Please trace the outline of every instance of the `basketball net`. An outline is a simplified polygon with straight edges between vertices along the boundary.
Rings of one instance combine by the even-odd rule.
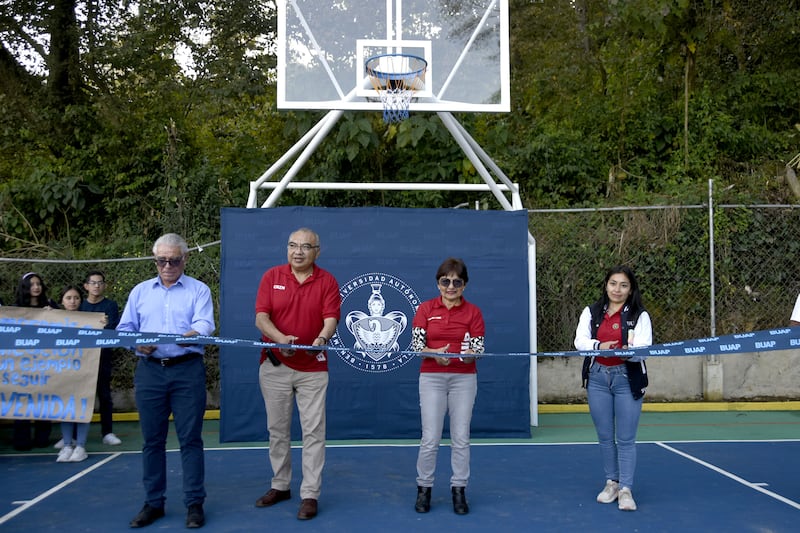
[[[409,117],[409,107],[414,93],[414,89],[408,89],[404,83],[399,87],[394,89],[388,88],[379,90],[381,101],[383,105],[383,118],[386,123],[392,123],[399,122]]]
[[[388,54],[370,58],[366,62],[366,71],[375,90],[379,95],[383,106],[383,120],[387,123],[396,123],[408,118],[410,104],[415,92],[423,88],[427,62],[420,57],[403,54]]]

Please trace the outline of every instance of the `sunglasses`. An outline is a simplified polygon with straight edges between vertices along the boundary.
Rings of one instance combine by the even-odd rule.
[[[155,258],[154,260],[156,264],[160,267],[165,267],[166,265],[175,266],[180,266],[184,260],[184,256],[176,258]]]
[[[452,279],[443,277],[439,279],[439,285],[446,288],[450,286],[451,282],[454,288],[460,288],[464,286],[464,281],[461,279]]]

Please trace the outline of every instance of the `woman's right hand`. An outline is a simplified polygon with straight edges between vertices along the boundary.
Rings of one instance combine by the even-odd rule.
[[[450,363],[450,358],[446,357],[432,355],[434,356],[430,356],[440,365],[443,366],[448,366]],[[449,348],[449,344],[447,344],[442,347],[434,349],[427,348],[425,351],[433,353],[447,353]]]

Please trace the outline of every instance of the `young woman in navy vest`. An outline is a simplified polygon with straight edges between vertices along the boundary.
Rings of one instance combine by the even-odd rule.
[[[649,346],[652,342],[652,329],[650,317],[644,308],[637,280],[632,270],[626,266],[615,266],[606,274],[600,299],[583,310],[576,331],[574,346],[581,351],[598,351],[597,355],[585,358],[583,370],[583,383],[587,390],[589,407],[598,437],[606,480],[605,486],[595,499],[600,503],[612,503],[618,501],[619,510],[634,511],[636,506],[632,493],[636,463],[636,436],[647,379],[647,372],[643,357],[637,356],[621,358],[612,353],[603,354],[603,350],[622,350],[632,347]]]

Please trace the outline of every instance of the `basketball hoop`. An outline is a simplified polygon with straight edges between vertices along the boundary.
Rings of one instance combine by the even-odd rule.
[[[424,88],[424,80],[427,67],[427,60],[412,54],[394,53],[377,55],[369,58],[365,61],[365,69],[376,92],[378,92],[383,106],[383,118],[386,123],[398,122],[408,118],[411,100],[415,92]]]

